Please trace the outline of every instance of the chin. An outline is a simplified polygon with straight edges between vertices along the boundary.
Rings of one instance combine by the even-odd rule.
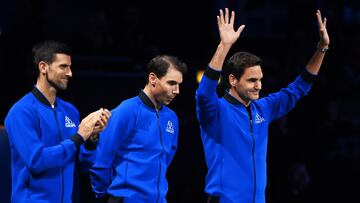
[[[166,105],[169,105],[172,101],[173,100],[168,100],[166,103]]]
[[[67,86],[59,86],[59,87],[55,89],[63,91],[67,89]]]

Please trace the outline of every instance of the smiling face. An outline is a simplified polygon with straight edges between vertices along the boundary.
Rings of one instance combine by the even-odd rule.
[[[247,106],[251,100],[255,100],[259,99],[259,93],[262,87],[261,79],[263,78],[263,74],[260,65],[256,65],[245,69],[243,73],[239,79],[236,79],[234,75],[230,74],[229,77],[229,81],[231,86],[230,93],[241,102],[245,105]]]
[[[72,77],[71,64],[71,58],[69,55],[63,54],[55,54],[53,62],[49,64],[45,62],[40,62],[43,69],[42,73],[45,74],[46,80],[49,84],[51,86],[57,90],[63,90],[67,89],[67,86],[69,78]]]
[[[150,78],[150,83],[152,83],[154,87],[154,88],[152,92],[154,99],[158,106],[164,105],[168,105],[175,97],[177,95],[180,93],[180,87],[179,87],[183,80],[183,76],[181,72],[173,67],[171,64],[165,75],[159,79],[154,73],[150,73],[149,80]]]

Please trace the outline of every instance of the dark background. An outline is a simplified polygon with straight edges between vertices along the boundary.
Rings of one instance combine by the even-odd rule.
[[[318,8],[328,19],[328,30],[331,40],[330,49],[326,55],[319,77],[312,90],[287,116],[273,122],[269,131],[267,203],[296,202],[360,202],[360,131],[359,82],[360,53],[358,48],[360,44],[360,3],[356,0],[277,0],[237,1],[233,0],[209,1],[168,1],[62,0],[0,0],[0,73],[1,77],[0,124],[2,124],[7,112],[14,103],[30,90],[36,81],[35,70],[31,62],[31,48],[34,43],[47,39],[63,41],[73,48],[73,77],[67,90],[58,96],[74,104],[81,113],[82,117],[101,107],[112,109],[125,99],[136,95],[144,85],[145,77],[143,71],[148,60],[158,54],[176,55],[186,63],[190,71],[184,78],[181,94],[169,105],[178,115],[180,121],[179,148],[168,171],[169,192],[167,197],[169,203],[184,202],[205,202],[206,196],[204,192],[206,169],[204,154],[195,113],[195,103],[194,96],[197,85],[195,77],[197,71],[205,69],[214,52],[219,41],[216,24],[216,16],[220,8],[228,7],[237,13],[236,25],[245,24],[246,28],[229,54],[243,50],[255,53],[263,59],[263,70],[264,74],[262,96],[278,90],[293,80],[302,70],[315,50],[318,39],[318,34],[315,13]],[[80,196],[83,202],[94,202],[87,177],[83,176],[81,180],[83,191]],[[0,201],[7,202],[8,193]],[[0,167],[9,169],[7,165]]]

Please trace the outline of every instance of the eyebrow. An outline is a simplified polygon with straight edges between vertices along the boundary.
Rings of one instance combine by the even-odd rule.
[[[172,84],[181,84],[182,82],[183,81],[179,82],[178,82],[174,80],[170,80],[166,81],[167,83]]]
[[[245,80],[261,80],[263,77],[258,78],[256,77],[250,77]]]

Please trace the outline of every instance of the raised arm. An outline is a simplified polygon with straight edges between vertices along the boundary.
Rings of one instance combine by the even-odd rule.
[[[224,61],[232,45],[236,42],[245,26],[246,25],[242,25],[235,31],[234,29],[235,13],[233,10],[230,15],[229,12],[228,8],[225,8],[225,14],[224,14],[222,9],[221,8],[219,14],[217,17],[217,23],[220,36],[220,42],[215,53],[212,58],[209,64],[210,67],[216,70],[221,71]]]
[[[329,48],[330,39],[326,28],[327,19],[325,18],[323,19],[319,10],[317,10],[316,14],[318,26],[319,31],[320,39],[318,43],[318,46],[315,52],[308,63],[306,67],[307,71],[313,75],[317,75],[319,71],[325,55],[325,53]]]
[[[218,108],[218,97],[216,93],[216,89],[224,61],[232,45],[236,42],[245,26],[241,25],[236,31],[234,30],[235,12],[231,11],[231,17],[229,11],[226,7],[225,14],[222,9],[217,17],[217,23],[219,31],[220,37],[220,42],[209,64],[208,63],[209,67],[206,69],[201,81],[196,92],[196,96],[197,114],[200,124],[204,129],[212,125],[213,120],[216,116]]]

